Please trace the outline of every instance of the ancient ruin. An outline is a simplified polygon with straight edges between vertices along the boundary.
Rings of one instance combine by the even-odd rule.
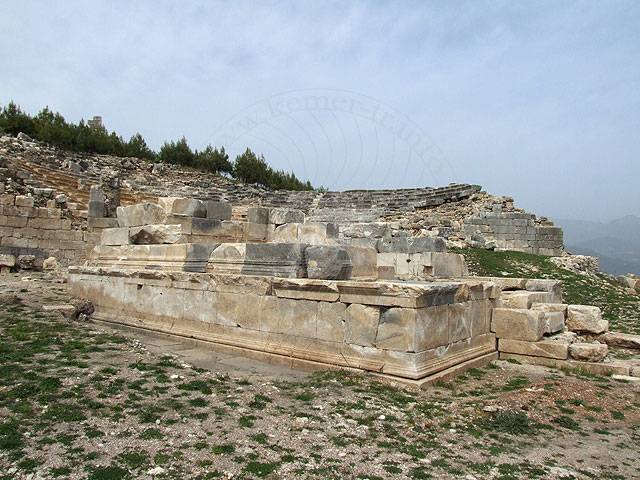
[[[548,221],[514,208],[513,199],[490,196],[473,184],[404,190],[330,192],[298,192],[272,191],[236,184],[219,177],[177,169],[169,173],[166,166],[109,157],[75,158],[30,141],[6,136],[1,138],[2,172],[12,190],[0,194],[1,270],[69,265],[69,281],[73,294],[94,303],[94,319],[208,341],[213,348],[233,348],[263,359],[308,367],[361,369],[403,383],[420,386],[497,358],[625,376],[640,376],[640,369],[632,363],[607,358],[608,343],[638,340],[610,332],[597,307],[564,304],[560,281],[547,279],[487,278],[469,276],[463,255],[449,251],[449,247],[464,246],[514,250],[545,255],[562,255],[562,231]]]

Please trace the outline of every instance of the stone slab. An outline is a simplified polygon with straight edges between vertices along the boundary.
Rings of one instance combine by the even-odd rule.
[[[561,341],[556,341],[549,339],[533,342],[524,341],[501,338],[498,341],[498,350],[501,352],[540,357],[560,359],[568,359],[568,350],[570,343]]]
[[[499,357],[502,361],[510,359],[516,360],[522,363],[545,366],[554,368],[563,369],[563,368],[580,371],[596,375],[629,375],[630,369],[629,365],[622,362],[600,363],[584,362],[572,360],[564,360],[541,357],[522,355],[504,352],[500,352]]]
[[[504,338],[534,342],[541,339],[545,330],[545,322],[542,312],[523,309],[495,308],[492,315],[492,330],[498,338]]]
[[[567,312],[566,326],[569,330],[579,332],[586,333],[601,334],[608,330],[608,321],[602,319],[602,314],[600,309],[594,306],[580,305],[569,305]]]

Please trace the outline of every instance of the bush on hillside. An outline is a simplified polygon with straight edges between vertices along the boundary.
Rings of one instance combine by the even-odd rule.
[[[23,111],[13,101],[0,110],[0,132],[16,135],[22,132],[37,140],[42,141],[65,150],[89,153],[140,158],[190,167],[209,172],[229,174],[246,183],[259,184],[271,189],[312,190],[310,182],[303,182],[297,178],[293,172],[275,170],[268,165],[263,155],[258,156],[249,149],[237,157],[234,163],[230,161],[224,147],[216,148],[208,146],[200,152],[192,150],[184,137],[177,141],[165,142],[157,154],[149,147],[139,132],[126,141],[114,132],[109,132],[103,127],[90,126],[82,120],[77,124],[67,122],[62,115],[45,107],[34,117]]]

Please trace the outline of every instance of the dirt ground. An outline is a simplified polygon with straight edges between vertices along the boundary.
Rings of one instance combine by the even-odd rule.
[[[69,302],[66,285],[53,275],[37,274],[0,276],[0,479],[38,479],[49,478],[107,480],[128,478],[155,479],[263,478],[412,479],[445,478],[465,479],[582,478],[605,479],[640,478],[640,392],[637,384],[499,361],[480,369],[473,369],[454,380],[417,393],[384,385],[366,375],[337,372],[304,373],[218,353],[199,347],[88,322],[70,321],[55,311],[45,311],[42,306]]]

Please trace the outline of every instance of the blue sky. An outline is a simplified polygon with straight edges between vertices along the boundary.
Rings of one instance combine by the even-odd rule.
[[[640,212],[640,1],[423,2],[144,2],[16,2],[0,1],[0,60],[0,104],[13,99],[32,113],[47,104],[74,121],[100,113],[108,127],[127,137],[139,130],[155,149],[165,140],[185,135],[194,147],[224,144],[233,155],[248,146],[264,154],[270,163],[333,189],[403,187],[445,184],[452,181],[478,183],[491,193],[512,195],[519,205],[544,216],[603,220]]]

